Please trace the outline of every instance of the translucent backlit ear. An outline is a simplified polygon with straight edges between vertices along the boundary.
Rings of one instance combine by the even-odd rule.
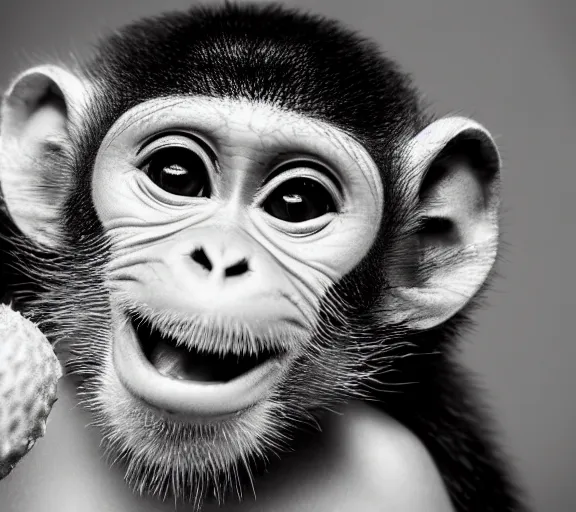
[[[466,118],[455,117],[442,119],[431,124],[411,141],[408,149],[407,172],[412,173],[413,193],[418,204],[419,228],[412,236],[411,243],[414,273],[411,278],[395,284],[392,309],[395,322],[402,322],[415,329],[428,329],[443,323],[464,307],[475,295],[485,282],[494,264],[497,254],[499,234],[499,181],[500,161],[497,149],[491,136],[482,126]]]
[[[86,94],[82,81],[65,69],[55,66],[41,66],[30,69],[18,76],[5,95],[2,105],[0,129],[0,183],[4,199],[11,216],[20,230],[35,241],[47,245],[53,245],[57,237],[60,210],[69,190],[70,174],[71,134],[79,125]]]

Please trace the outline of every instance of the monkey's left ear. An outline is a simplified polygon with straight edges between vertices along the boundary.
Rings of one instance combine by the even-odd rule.
[[[80,122],[82,107],[86,97],[86,89],[81,80],[64,68],[48,65],[31,68],[16,78],[4,96],[0,118],[0,184],[4,201],[13,220],[21,231],[36,242],[54,246],[57,242],[61,213],[60,209],[68,194],[71,181],[70,171],[71,135]]]
[[[410,183],[414,184],[410,194],[417,213],[418,227],[407,239],[402,255],[405,271],[395,273],[399,277],[392,285],[394,296],[388,310],[395,320],[415,329],[428,329],[443,323],[464,307],[476,294],[489,276],[497,255],[499,232],[499,206],[500,158],[492,137],[481,125],[469,119],[458,117],[441,119],[431,124],[414,138],[409,145],[406,162]]]

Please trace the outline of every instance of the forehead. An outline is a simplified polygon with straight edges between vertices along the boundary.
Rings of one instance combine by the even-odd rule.
[[[285,110],[276,105],[245,99],[222,98],[208,97],[173,96],[164,98],[158,98],[146,101],[130,109],[115,122],[104,139],[103,143],[133,134],[145,134],[151,131],[159,131],[171,127],[196,127],[217,136],[226,136],[257,135],[263,142],[275,139],[288,137],[293,140],[305,140],[311,136],[328,138],[355,146],[361,146],[351,135],[338,128],[320,120],[293,111]]]

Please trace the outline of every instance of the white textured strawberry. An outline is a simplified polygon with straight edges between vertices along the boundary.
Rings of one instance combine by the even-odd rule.
[[[31,449],[38,438],[44,435],[47,418],[56,399],[58,381],[62,374],[61,367],[49,342],[36,325],[7,306],[0,304],[0,479],[8,475],[17,462]]]

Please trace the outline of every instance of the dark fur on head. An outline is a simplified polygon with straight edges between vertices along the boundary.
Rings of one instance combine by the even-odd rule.
[[[278,426],[277,438],[263,438],[262,455],[284,444],[284,436],[294,434],[293,421],[306,420],[310,411],[301,410],[301,404],[311,402],[319,408],[353,397],[370,399],[417,434],[429,450],[443,476],[457,511],[518,512],[522,509],[507,470],[491,440],[467,375],[460,369],[453,356],[453,342],[468,316],[463,312],[443,326],[421,334],[382,324],[381,295],[391,288],[383,271],[402,264],[402,254],[394,250],[415,212],[403,201],[406,176],[401,171],[399,148],[422,128],[427,120],[410,80],[372,44],[335,22],[276,6],[230,5],[214,8],[202,7],[139,21],[115,33],[97,47],[95,56],[80,71],[97,86],[83,132],[74,134],[73,149],[60,164],[72,181],[73,191],[63,213],[63,243],[57,253],[36,246],[13,231],[4,211],[0,224],[3,233],[3,257],[10,253],[10,275],[6,277],[15,303],[39,324],[52,341],[64,347],[70,339],[70,368],[82,374],[87,405],[99,409],[93,396],[99,385],[99,373],[110,314],[102,272],[109,250],[91,199],[91,174],[96,154],[105,134],[119,116],[140,102],[160,96],[184,95],[243,98],[271,103],[337,125],[364,144],[380,170],[384,186],[384,214],[379,239],[364,261],[329,292],[319,313],[325,330],[316,333],[308,356],[312,361],[327,360],[306,385],[279,391],[298,413]],[[183,471],[174,482],[133,469],[131,477],[163,494],[171,485],[184,486],[188,475]],[[113,445],[114,436],[101,421],[106,436]],[[304,363],[298,371],[310,371]]]

